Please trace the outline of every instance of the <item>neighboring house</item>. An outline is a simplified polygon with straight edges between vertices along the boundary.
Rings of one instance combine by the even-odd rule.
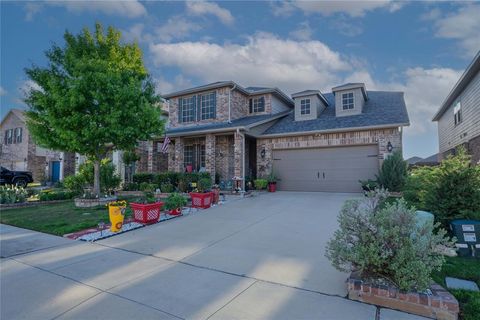
[[[279,190],[310,191],[355,192],[361,190],[358,180],[374,178],[383,160],[396,150],[402,151],[402,127],[410,124],[402,92],[368,91],[363,83],[351,83],[333,88],[331,93],[322,94],[319,90],[308,90],[293,94],[291,98],[277,88],[243,87],[231,81],[223,81],[163,95],[169,102],[169,123],[167,134],[171,141],[168,152],[168,170],[182,172],[187,168],[209,172],[224,184],[229,185],[234,177],[246,178],[265,177],[272,171],[279,179],[278,186]],[[149,146],[150,151],[157,150],[160,140]],[[153,167],[156,156],[150,152],[148,158]]]
[[[33,141],[26,126],[26,119],[23,111],[16,109],[11,109],[4,118],[0,125],[0,132],[4,135],[1,144],[0,160],[1,166],[11,170],[28,171],[32,172],[34,181],[39,182],[49,181],[54,182],[61,180],[66,176],[74,173],[74,154],[55,151],[50,150],[37,146]]]
[[[449,94],[432,120],[438,122],[438,130],[440,158],[442,159],[449,154],[454,154],[458,146],[463,145],[472,156],[472,163],[480,163],[480,51],[458,81]]]

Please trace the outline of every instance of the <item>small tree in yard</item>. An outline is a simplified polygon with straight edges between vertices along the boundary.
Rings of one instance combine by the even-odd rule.
[[[384,160],[381,169],[377,178],[379,184],[383,187],[392,192],[397,192],[401,191],[405,183],[407,176],[407,170],[408,166],[407,162],[403,160],[402,154],[399,152],[394,152],[391,156]]]
[[[51,149],[78,153],[87,156],[94,164],[94,184],[93,192],[98,196],[100,192],[100,161],[106,157],[107,153],[116,150],[131,150],[138,140],[148,140],[153,136],[162,134],[164,124],[160,117],[160,110],[156,106],[160,98],[155,94],[154,85],[143,63],[141,51],[137,44],[121,44],[121,33],[110,26],[105,34],[102,25],[96,23],[94,34],[85,28],[79,35],[73,35],[67,31],[64,36],[66,44],[63,48],[55,45],[45,53],[49,63],[47,67],[32,66],[26,69],[27,76],[38,85],[40,89],[32,89],[27,95],[25,100],[31,109],[27,113],[27,125],[36,143]]]

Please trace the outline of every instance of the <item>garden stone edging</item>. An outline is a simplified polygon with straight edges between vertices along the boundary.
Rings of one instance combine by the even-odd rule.
[[[431,294],[415,292],[407,292],[401,291],[397,288],[384,285],[376,285],[364,282],[357,273],[352,273],[347,281],[348,285],[348,299],[385,307],[415,314],[434,319],[445,320],[458,320],[459,305],[457,299],[445,289],[437,284],[432,284],[430,287]]]
[[[103,198],[92,199],[80,198],[75,198],[74,200],[76,208],[77,207],[83,208],[87,208],[105,205],[112,201],[118,200],[116,196],[113,197]]]

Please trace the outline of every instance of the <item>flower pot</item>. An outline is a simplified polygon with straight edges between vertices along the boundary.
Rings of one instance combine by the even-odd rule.
[[[186,167],[186,171],[189,173],[191,173],[193,170],[193,166],[191,165],[187,165]]]
[[[111,224],[110,230],[113,232],[117,232],[121,231],[123,225],[126,207],[127,206],[115,206],[109,205],[108,207],[109,213],[109,217]]]
[[[180,215],[181,213],[181,208],[175,208],[177,209],[172,209],[168,211],[169,213],[169,215]]]
[[[215,188],[213,189],[212,190],[213,197],[212,202],[213,204],[217,204],[219,203],[220,189]]]
[[[268,185],[268,191],[271,192],[276,192],[276,182],[269,182]]]
[[[212,202],[213,194],[212,192],[199,193],[195,192],[191,192],[190,194],[192,201],[192,207],[195,208],[200,208],[205,209],[210,207]]]
[[[137,222],[148,224],[154,223],[159,221],[160,216],[160,212],[164,202],[157,202],[149,204],[131,203],[130,205],[132,209],[134,220]]]

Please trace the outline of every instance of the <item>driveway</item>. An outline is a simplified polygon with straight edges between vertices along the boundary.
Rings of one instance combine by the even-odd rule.
[[[223,205],[103,240],[93,244],[73,241],[7,226],[1,226],[1,318],[76,319],[281,319],[375,319],[376,315],[381,319],[424,319],[414,316],[347,300],[345,281],[348,275],[334,270],[324,255],[325,245],[337,226],[336,217],[344,201],[356,194],[302,193],[278,192],[245,199],[233,200]]]

